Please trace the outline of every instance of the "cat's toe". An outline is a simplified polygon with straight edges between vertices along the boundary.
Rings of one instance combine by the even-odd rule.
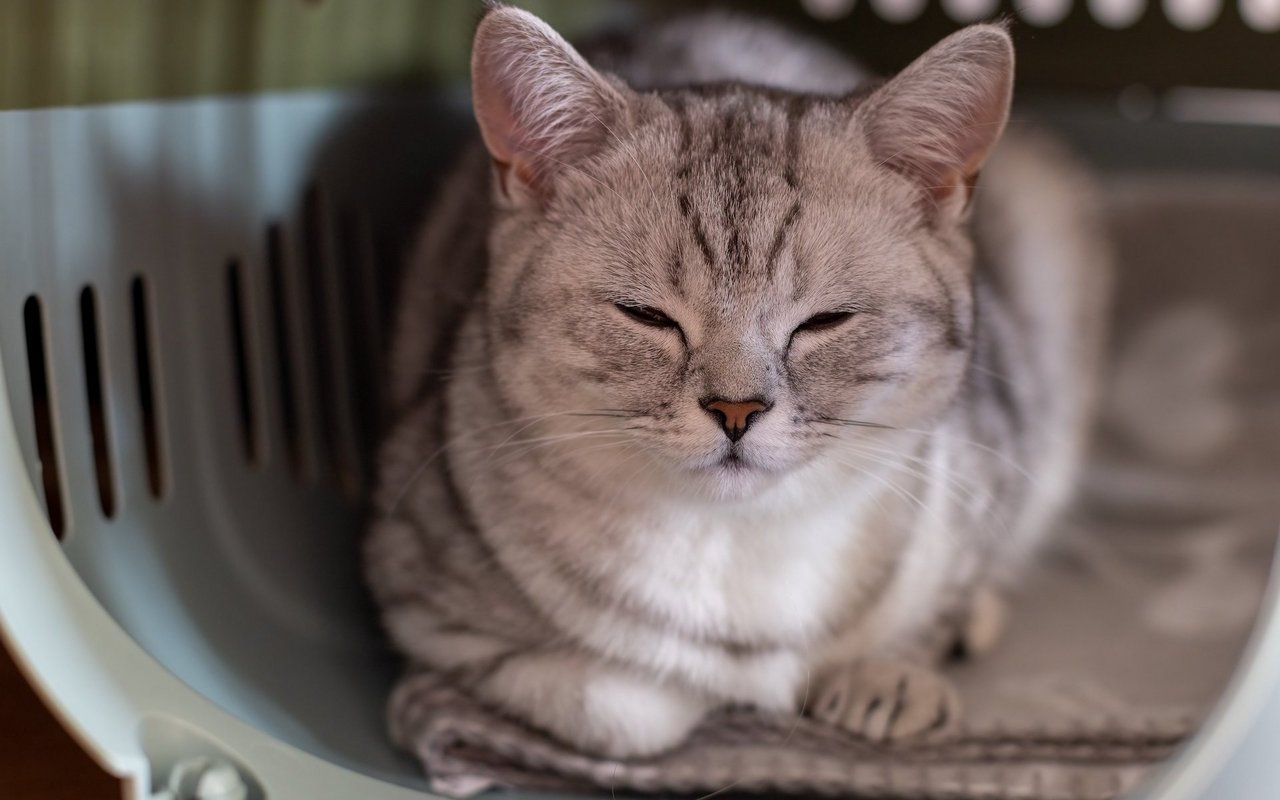
[[[813,703],[806,709],[810,716],[832,725],[842,726],[852,698],[851,684],[842,671],[830,675],[819,686]]]
[[[930,670],[917,668],[903,672],[900,678],[896,715],[887,730],[885,739],[899,740],[947,730],[952,722],[958,720],[960,709],[958,694],[947,679]]]
[[[946,729],[959,716],[959,698],[949,682],[933,670],[906,663],[886,661],[866,661],[835,671],[822,685],[811,713],[818,719],[861,735],[873,741],[890,741],[907,739]]]
[[[968,617],[962,629],[960,643],[965,654],[969,656],[977,656],[985,654],[993,649],[1004,633],[1009,615],[1007,603],[1001,594],[993,586],[979,586],[971,599]]]

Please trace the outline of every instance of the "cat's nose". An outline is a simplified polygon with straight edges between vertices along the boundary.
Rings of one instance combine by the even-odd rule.
[[[743,437],[753,422],[769,409],[769,405],[759,399],[740,401],[731,401],[718,398],[711,398],[702,402],[702,408],[718,420],[730,441],[736,442]]]

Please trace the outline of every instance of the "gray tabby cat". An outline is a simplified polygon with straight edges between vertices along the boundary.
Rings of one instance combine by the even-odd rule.
[[[472,98],[487,154],[477,149],[442,190],[402,289],[390,389],[398,420],[383,446],[376,517],[366,543],[367,573],[392,639],[413,665],[445,675],[492,705],[585,751],[615,757],[645,756],[675,746],[711,709],[732,704],[811,713],[878,741],[940,731],[958,714],[956,696],[935,665],[958,640],[977,651],[994,641],[1003,607],[995,590],[1014,575],[1070,494],[1094,402],[1107,259],[1090,214],[1088,184],[1050,143],[1013,136],[974,181],[1007,122],[1014,59],[1003,28],[974,25],[947,38],[886,84],[866,89],[858,69],[819,45],[760,22],[710,16],[671,24],[599,58],[596,69],[541,20],[516,8],[490,7],[475,33]]]

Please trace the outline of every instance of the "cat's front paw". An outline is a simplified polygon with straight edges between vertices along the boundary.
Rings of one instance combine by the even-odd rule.
[[[861,735],[873,741],[893,741],[944,731],[958,719],[960,711],[959,697],[947,679],[933,670],[905,662],[878,660],[868,660],[833,670],[820,679],[815,701],[811,706],[811,715],[818,719]]]
[[[475,686],[479,696],[583,752],[612,759],[648,758],[680,745],[711,707],[710,701],[695,692],[572,652],[535,652],[508,657],[500,666]]]

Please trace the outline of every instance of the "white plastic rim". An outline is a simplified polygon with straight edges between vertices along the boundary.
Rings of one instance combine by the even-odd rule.
[[[1240,0],[1240,13],[1245,22],[1253,29],[1260,32],[1274,32],[1280,30],[1280,0]]]
[[[35,690],[75,739],[106,771],[125,782],[125,800],[150,800],[154,753],[144,752],[142,736],[147,720],[174,720],[248,767],[270,800],[420,800],[431,795],[378,781],[315,758],[258,731],[205,700],[143,652],[95,600],[64,557],[36,498],[20,455],[4,377],[8,365],[0,364],[0,554],[0,635]]]
[[[1149,782],[1141,797],[1163,800],[1254,800],[1274,796],[1280,789],[1280,765],[1277,761],[1276,743],[1280,741],[1280,550],[1276,550],[1270,580],[1251,640],[1229,685],[1199,734]]]
[[[1104,26],[1115,29],[1122,29],[1133,25],[1142,15],[1146,8],[1146,0],[1088,0],[1088,8],[1095,19]]]
[[[852,12],[856,4],[856,0],[802,0],[802,6],[809,15],[817,19],[828,20],[834,20],[846,16]]]
[[[1015,7],[1019,16],[1030,24],[1041,27],[1048,27],[1057,24],[1067,17],[1072,7],[1074,0],[1017,0]]]
[[[870,0],[872,7],[881,18],[888,22],[901,24],[912,21],[922,14],[929,0]]]
[[[240,766],[255,790],[249,799],[398,800],[424,796],[421,772],[388,743],[381,714],[386,691],[381,674],[348,691],[349,675],[363,676],[383,642],[361,614],[352,556],[357,529],[337,489],[293,476],[281,451],[277,387],[268,377],[270,322],[262,289],[267,222],[300,231],[292,209],[310,180],[322,176],[317,153],[339,123],[365,111],[389,112],[392,102],[344,91],[283,94],[0,112],[0,236],[7,253],[0,270],[0,601],[0,634],[32,684],[65,726],[107,771],[125,780],[128,800],[144,800],[180,758],[205,755]],[[28,297],[36,298],[43,314],[49,408],[68,524],[63,541],[55,539],[33,483],[41,458],[32,421],[39,417],[25,352],[23,319]],[[104,399],[118,502],[113,515],[99,505],[77,302],[86,286],[99,298]],[[155,387],[166,487],[158,498],[148,487],[129,301],[132,275],[147,276]],[[227,287],[230,256],[242,259],[253,389],[247,401],[261,424],[263,462],[248,464],[237,425]],[[302,427],[315,428],[315,415],[298,408]],[[421,98],[401,98],[395,108],[413,107]]]
[[[952,20],[961,23],[968,23],[975,22],[989,16],[995,12],[998,6],[998,0],[942,0],[941,4],[944,10]]]
[[[1280,92],[1267,90],[1217,89],[1190,87],[1177,87],[1166,91],[1162,99],[1162,109],[1169,118],[1175,121],[1280,128]]]
[[[1221,0],[1163,0],[1163,7],[1166,16],[1173,24],[1183,30],[1192,31],[1201,30],[1208,27],[1217,19],[1221,12]]]

